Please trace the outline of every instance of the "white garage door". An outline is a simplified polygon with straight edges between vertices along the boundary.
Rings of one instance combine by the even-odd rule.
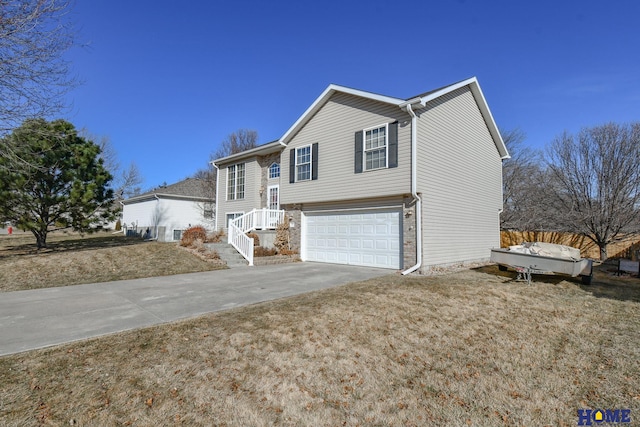
[[[380,211],[314,213],[305,215],[306,219],[303,256],[306,261],[312,261],[400,269],[400,250],[401,246],[400,235],[400,212],[390,210]]]

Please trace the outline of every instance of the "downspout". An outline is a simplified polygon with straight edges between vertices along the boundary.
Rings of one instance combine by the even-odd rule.
[[[112,234],[117,234],[121,232],[122,232],[122,234],[126,236],[126,232],[125,227],[126,229],[126,223],[123,227],[124,218],[123,217],[124,208],[124,204],[122,200],[117,201],[121,204],[121,213],[122,211],[121,220],[121,229],[122,230],[113,232]]]
[[[417,118],[415,113],[412,108],[411,104],[407,104],[403,107],[411,117],[411,189],[412,195],[416,203],[415,209],[416,215],[416,252],[417,264],[402,272],[402,275],[407,275],[419,269],[422,263],[422,234],[421,211],[422,200],[421,199],[417,192]]]
[[[219,171],[220,171],[218,167],[213,160],[209,163],[216,169],[216,187],[215,191],[216,197],[214,204],[215,202],[215,223],[214,227],[217,232],[219,230],[218,225],[218,215],[219,211],[218,206],[218,195],[219,185]]]

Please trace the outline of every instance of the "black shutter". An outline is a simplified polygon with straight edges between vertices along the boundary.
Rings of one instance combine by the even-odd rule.
[[[362,173],[363,159],[363,135],[362,131],[355,132],[355,156],[354,173]]]
[[[294,183],[295,181],[295,149],[291,149],[293,150],[290,150],[290,156],[289,175],[289,183]]]
[[[388,168],[396,168],[398,165],[398,123],[397,121],[388,125],[388,129],[389,133],[388,138]]]
[[[318,178],[318,143],[313,143],[312,146],[312,168],[311,179],[313,180],[317,180]]]

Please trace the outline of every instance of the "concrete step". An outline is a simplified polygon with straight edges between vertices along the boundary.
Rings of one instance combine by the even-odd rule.
[[[231,245],[226,243],[208,243],[204,245],[209,249],[217,251],[223,261],[224,260],[229,268],[233,268],[237,267],[248,266],[248,263],[243,256],[239,254],[235,248]]]

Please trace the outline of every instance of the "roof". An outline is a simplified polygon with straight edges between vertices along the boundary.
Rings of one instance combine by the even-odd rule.
[[[328,101],[335,93],[339,92],[349,94],[390,104],[400,106],[405,100],[355,89],[350,88],[333,84],[330,84],[323,92],[288,130],[279,140],[283,145],[287,145],[288,143],[297,133]]]
[[[134,202],[146,199],[167,197],[172,198],[183,198],[204,201],[214,201],[215,197],[212,197],[207,194],[205,181],[197,178],[188,178],[179,182],[169,185],[160,186],[152,190],[125,200],[122,202],[125,204],[129,202]],[[212,190],[209,194],[213,194]]]
[[[476,77],[472,77],[422,94],[408,99],[402,99],[359,90],[333,84],[329,85],[325,90],[285,133],[279,140],[282,145],[287,145],[290,141],[306,124],[329,100],[334,94],[339,92],[353,95],[368,99],[393,105],[403,108],[407,105],[412,105],[419,104],[423,107],[430,101],[445,95],[458,89],[465,86],[469,86],[483,117],[500,155],[503,159],[510,157],[500,133],[487,104]]]
[[[402,99],[333,84],[330,84],[311,105],[284,134],[280,139],[252,149],[216,160],[212,162],[215,166],[255,155],[263,155],[278,151],[288,144],[291,140],[307,123],[329,100],[336,93],[344,93],[404,108],[409,105],[419,108],[426,106],[426,103],[445,95],[465,86],[469,86],[501,157],[505,159],[510,157],[508,151],[482,92],[476,77],[472,77],[449,85],[438,88],[407,99]]]
[[[277,152],[283,147],[278,140],[276,140],[250,149],[221,158],[214,160],[210,163],[217,167],[218,165],[232,161],[235,161],[244,158],[257,155],[265,155]]]

